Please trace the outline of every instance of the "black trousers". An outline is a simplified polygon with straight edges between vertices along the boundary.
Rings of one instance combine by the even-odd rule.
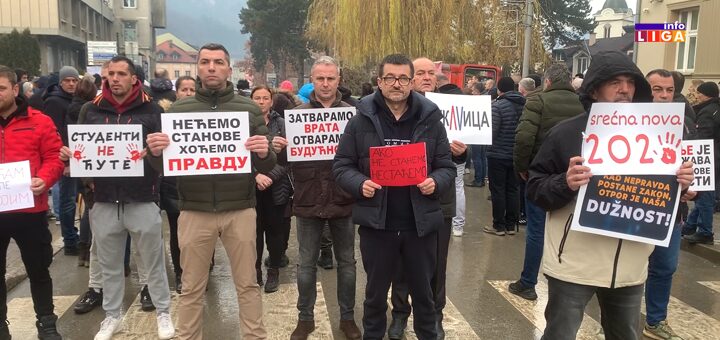
[[[432,279],[433,294],[434,298],[436,315],[439,321],[442,321],[442,312],[446,304],[446,279],[447,261],[452,224],[452,218],[445,218],[443,227],[437,232],[437,262],[435,274]],[[392,315],[394,319],[399,318],[408,318],[411,312],[411,306],[409,302],[409,289],[402,270],[398,270],[397,275],[393,278],[392,285],[391,301],[392,305]]]
[[[286,205],[275,205],[273,199],[271,189],[256,192],[257,204],[256,208],[257,212],[256,225],[256,244],[257,254],[256,267],[260,269],[265,242],[267,242],[267,246],[270,257],[270,267],[275,268],[279,268],[281,263],[281,259],[287,248],[286,234],[289,234],[290,224],[290,218],[284,216]]]
[[[53,252],[51,244],[52,236],[48,228],[46,212],[39,213],[0,213],[0,250],[2,254],[0,293],[2,300],[0,307],[0,323],[7,319],[7,289],[5,279],[7,249],[11,238],[14,239],[20,251],[22,260],[25,266],[29,281],[34,308],[37,318],[54,314],[52,279],[49,272],[49,267],[53,259]]]
[[[497,230],[501,231],[510,230],[515,230],[518,220],[519,208],[518,181],[513,168],[512,160],[507,160],[492,158],[488,158],[488,171],[489,187],[491,194],[493,217],[493,227]]]
[[[387,295],[396,270],[402,270],[407,280],[409,293],[412,297],[412,305],[414,320],[414,330],[419,340],[436,339],[437,335],[435,326],[436,320],[436,313],[433,292],[432,279],[435,274],[437,258],[437,233],[432,233],[423,237],[419,237],[416,231],[394,231],[378,230],[360,226],[359,230],[361,255],[367,278],[363,320],[364,339],[383,339],[387,325]]]
[[[170,235],[170,246],[171,258],[174,270],[175,276],[182,276],[182,268],[180,262],[180,253],[178,237],[178,219],[180,214],[179,211],[172,211],[166,210],[169,225]]]

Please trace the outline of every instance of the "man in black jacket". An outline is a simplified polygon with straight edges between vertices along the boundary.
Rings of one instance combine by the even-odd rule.
[[[693,107],[696,114],[697,139],[714,139],[715,164],[716,172],[718,167],[718,156],[720,144],[720,102],[718,85],[713,82],[705,82],[697,87],[697,98],[701,102]],[[713,221],[713,211],[715,199],[715,191],[707,191],[705,192],[699,192],[695,200],[695,207],[690,213],[682,232],[688,242],[693,243],[714,244]]]
[[[128,232],[134,240],[148,275],[148,291],[157,310],[158,335],[160,339],[171,339],[175,333],[170,316],[170,300],[168,280],[166,274],[162,233],[162,220],[159,207],[155,203],[158,199],[158,171],[162,165],[159,157],[146,157],[146,150],[137,150],[140,156],[146,159],[143,177],[103,177],[93,178],[95,203],[90,213],[90,222],[93,227],[93,234],[103,278],[103,307],[107,315],[94,339],[99,340],[109,339],[122,328],[123,300],[125,284],[123,259]],[[88,104],[84,124],[138,124],[143,126],[143,141],[149,133],[161,131],[160,116],[162,110],[143,90],[132,61],[122,56],[115,56],[108,65],[108,76],[101,95]]]
[[[60,69],[59,76],[59,83],[49,87],[43,96],[44,102],[43,112],[51,117],[62,139],[64,145],[67,145],[67,130],[66,119],[68,108],[72,100],[79,78],[78,70],[70,66],[65,66]],[[78,245],[79,239],[78,230],[75,226],[75,215],[76,205],[75,201],[77,193],[77,183],[76,179],[67,176],[68,170],[66,166],[66,171],[58,183],[59,193],[59,210],[60,214],[59,218],[64,245],[64,251],[65,255],[78,255]]]
[[[518,92],[514,90],[514,81],[509,77],[503,77],[497,83],[498,98],[492,105],[492,127],[493,131],[492,144],[487,150],[488,168],[488,176],[492,202],[493,218],[493,225],[484,227],[482,231],[500,236],[507,234],[514,236],[518,220],[519,212],[518,181],[513,166],[513,149],[515,141],[515,133],[526,99]]]
[[[596,296],[600,306],[604,332],[606,340],[619,339],[637,339],[643,286],[647,276],[648,258],[655,246],[648,244],[577,231],[569,228],[579,188],[589,183],[592,176],[591,170],[581,157],[582,133],[585,129],[589,115],[585,113],[561,122],[549,131],[530,167],[527,193],[530,200],[548,212],[544,236],[543,271],[548,280],[548,302],[545,313],[547,325],[544,331],[543,340],[566,340],[575,339],[582,320],[585,308],[592,297]],[[628,103],[633,102],[650,102],[652,98],[650,88],[642,73],[624,53],[612,51],[598,53],[591,62],[581,89],[580,99],[588,113],[594,102]],[[677,180],[684,191],[693,179],[691,163],[684,163],[675,178],[666,175],[668,181]]]
[[[413,64],[406,56],[396,54],[385,57],[379,66],[378,91],[360,101],[357,115],[350,120],[340,141],[332,170],[338,184],[357,199],[353,212],[353,221],[359,225],[360,248],[367,279],[363,321],[365,339],[381,339],[385,336],[386,323],[387,295],[393,275],[401,261],[412,299],[415,331],[419,339],[437,339],[435,307],[431,282],[436,268],[437,256],[437,231],[443,227],[443,216],[439,199],[447,190],[454,191],[455,166],[451,159],[449,143],[441,119],[441,113],[437,106],[412,90]],[[428,177],[416,186],[382,187],[370,179],[370,147],[423,143],[426,147]]]
[[[444,226],[438,230],[437,257],[436,271],[433,277],[432,283],[437,321],[436,320],[437,340],[446,338],[442,324],[443,316],[443,310],[446,304],[446,291],[445,287],[448,251],[451,232],[456,215],[462,214],[462,222],[464,226],[465,197],[463,181],[464,165],[467,159],[467,145],[458,141],[454,141],[450,144],[452,159],[457,168],[457,176],[455,180],[455,192],[447,191],[439,198],[444,218]],[[408,298],[409,294],[408,285],[400,270],[393,279],[391,300],[392,306],[392,320],[388,330],[388,338],[393,339],[402,339],[411,310]],[[414,74],[413,83],[414,91],[423,95],[428,92],[435,91],[441,76],[447,81],[447,77],[441,74],[436,76],[434,63],[429,58],[418,58],[413,61]],[[458,87],[453,84],[447,84],[443,87],[437,87],[439,93],[462,94]]]

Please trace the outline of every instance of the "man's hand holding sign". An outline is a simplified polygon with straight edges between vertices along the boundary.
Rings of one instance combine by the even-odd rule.
[[[366,180],[363,184],[363,195],[368,198],[373,197],[376,190],[382,189],[382,186],[401,186],[416,185],[423,195],[430,195],[434,193],[436,184],[433,178],[427,177],[427,164],[425,143],[410,144],[398,146],[372,147],[370,150],[370,170],[371,180]]]
[[[579,192],[571,229],[658,245],[667,246],[676,214],[681,192],[688,188],[693,179],[692,162],[681,163],[680,152],[683,118],[683,108],[681,104],[637,104],[595,103],[592,107],[583,139],[582,150],[584,157],[578,156],[571,158],[566,174],[567,188]],[[668,175],[676,176],[675,181],[668,181]]]

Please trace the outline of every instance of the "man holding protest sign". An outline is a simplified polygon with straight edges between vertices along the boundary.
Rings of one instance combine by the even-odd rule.
[[[720,102],[718,85],[713,82],[706,82],[697,87],[697,98],[701,102],[693,107],[696,113],[697,135],[697,139],[707,139],[714,140],[714,146],[715,156],[717,159],[720,145]],[[713,221],[713,217],[715,198],[715,191],[699,192],[695,200],[695,207],[690,213],[682,232],[689,243],[693,244],[697,243],[710,244],[714,244]],[[717,161],[715,166],[717,169]]]
[[[528,197],[539,206],[549,212],[545,230],[543,268],[548,280],[548,302],[545,312],[547,326],[542,339],[575,339],[587,303],[596,293],[600,305],[605,339],[637,339],[643,284],[647,275],[647,258],[654,249],[654,245],[572,230],[570,226],[573,221],[577,191],[593,180],[599,186],[586,164],[592,164],[595,155],[590,155],[588,162],[580,156],[581,146],[585,141],[582,134],[589,120],[589,114],[584,114],[560,123],[551,129],[530,167],[528,187]],[[612,103],[647,102],[651,100],[650,87],[640,71],[625,54],[614,51],[600,53],[593,58],[581,89],[581,101],[589,112],[593,103],[607,102]],[[629,187],[638,187],[626,183],[653,183],[659,187],[674,188],[677,195],[678,183],[684,191],[693,179],[692,163],[684,163],[675,175],[632,177],[622,183]],[[620,176],[605,176],[600,180],[610,182],[607,178]],[[674,167],[676,163],[666,162],[668,168]],[[678,115],[677,123],[682,124],[682,118]],[[662,196],[672,196],[668,193],[661,192]],[[633,225],[627,221],[628,228]]]
[[[455,180],[455,192],[446,191],[440,199],[441,206],[444,218],[444,226],[438,230],[437,259],[436,271],[433,277],[432,284],[437,320],[436,327],[439,339],[444,339],[444,330],[442,324],[443,312],[446,302],[445,290],[447,261],[451,231],[458,231],[461,236],[465,221],[464,215],[465,209],[465,197],[463,180],[465,165],[467,158],[467,145],[454,139],[450,145],[453,161],[456,165],[457,173]],[[393,279],[391,296],[392,308],[392,320],[388,330],[388,338],[393,339],[401,339],[404,333],[411,310],[408,287],[402,271],[398,271]],[[414,71],[413,86],[415,91],[423,95],[428,92],[435,91],[439,76],[436,77],[434,64],[429,58],[418,58],[413,61]],[[454,94],[463,94],[457,87],[459,93],[453,91],[453,88],[445,86]],[[441,86],[438,91],[445,94]]]
[[[5,281],[6,255],[10,240],[14,239],[22,255],[22,260],[27,271],[34,308],[39,339],[62,339],[56,328],[57,317],[54,313],[52,280],[50,276],[49,267],[53,259],[52,236],[47,223],[48,197],[47,191],[62,175],[64,165],[58,157],[62,142],[51,119],[40,111],[30,108],[24,98],[20,95],[15,72],[10,68],[0,64],[0,128],[4,141],[4,147],[0,149],[0,165],[2,169],[0,179],[0,246],[2,254],[0,266],[2,280],[0,287],[0,339],[10,339],[7,318],[7,289]]]
[[[437,339],[436,316],[432,282],[437,263],[437,231],[444,226],[440,200],[446,191],[454,192],[453,181],[456,174],[455,166],[451,159],[450,146],[442,121],[442,114],[436,105],[412,90],[413,64],[405,55],[394,54],[385,57],[379,66],[377,82],[379,90],[361,100],[358,106],[358,114],[350,120],[341,139],[335,158],[333,170],[337,183],[358,200],[353,208],[353,221],[359,225],[360,245],[367,281],[363,322],[365,339],[383,339],[386,329],[387,293],[396,270],[403,270],[409,286],[413,309],[415,332],[420,339]],[[394,164],[412,164],[419,167],[405,167],[380,174],[370,171],[376,164],[384,162],[382,154],[391,153],[390,148],[413,146],[425,143],[424,155],[405,155],[413,159],[420,157],[425,160],[422,164],[399,158]],[[397,175],[389,183],[387,188],[378,184],[388,173]],[[416,185],[393,186],[392,182],[403,183],[413,179]],[[423,169],[426,176],[416,176]],[[380,155],[370,151],[374,147]]]
[[[83,163],[82,169],[96,172],[92,177],[95,202],[90,214],[90,221],[102,274],[103,302],[106,317],[95,337],[96,340],[109,339],[122,328],[123,308],[122,308],[125,284],[123,259],[128,232],[134,240],[148,275],[148,289],[157,310],[158,338],[163,339],[173,338],[175,331],[170,315],[170,295],[165,267],[164,248],[162,238],[162,220],[159,208],[155,203],[158,199],[157,193],[159,158],[150,157],[148,162],[142,161],[147,156],[142,144],[148,134],[160,131],[160,114],[162,110],[142,89],[142,85],[137,78],[134,63],[124,56],[115,56],[108,65],[108,76],[101,95],[89,104],[83,123],[107,126],[98,127],[97,131],[104,131],[118,125],[118,131],[137,126],[140,135],[135,140],[135,132],[79,133],[70,135],[69,139],[73,152],[71,162]],[[100,145],[93,148],[85,148],[81,142],[89,140]],[[125,148],[108,146],[118,140],[126,144]],[[115,158],[103,161],[102,157]],[[112,177],[106,177],[108,173],[112,173]]]
[[[667,308],[669,301],[673,275],[677,267],[680,248],[680,227],[681,219],[679,215],[673,226],[672,235],[668,247],[656,246],[649,258],[648,273],[645,292],[646,311],[646,321],[642,333],[651,338],[670,339],[681,339],[678,335],[674,332],[667,321]],[[663,69],[656,69],[647,73],[646,78],[652,91],[653,103],[668,103],[673,102],[675,95],[675,83],[672,73]],[[694,113],[689,118],[686,111],[683,139],[690,138],[691,132],[695,130],[695,126],[688,126],[689,122],[694,125],[693,119]],[[680,206],[687,212],[687,202],[681,202]]]
[[[528,168],[538,151],[550,129],[562,120],[578,115],[584,111],[579,99],[570,82],[571,73],[565,64],[558,63],[549,66],[544,75],[544,89],[535,95],[528,96],[527,100],[518,124],[513,151],[513,167],[523,181],[528,181]],[[510,292],[531,301],[537,299],[535,287],[542,257],[543,240],[546,214],[544,210],[537,206],[525,196],[519,199],[525,200],[525,205],[527,221],[526,228],[526,240],[523,271],[519,280],[510,284],[508,288]]]
[[[332,238],[332,244],[338,265],[337,276],[337,294],[340,307],[340,328],[348,339],[359,339],[361,334],[354,320],[355,293],[356,288],[355,229],[351,220],[353,197],[337,185],[332,174],[332,160],[314,160],[310,158],[305,161],[290,163],[295,190],[292,213],[296,216],[299,250],[299,262],[297,278],[299,321],[291,336],[293,340],[306,339],[315,327],[313,312],[316,300],[316,266],[321,246],[321,236],[324,225],[328,225]],[[341,100],[341,93],[337,90],[340,79],[339,66],[335,60],[326,56],[317,59],[311,69],[311,79],[314,86],[309,102],[295,109],[319,111],[332,108],[350,108],[351,106]],[[290,110],[286,110],[286,125],[288,129],[288,139],[294,144],[294,138],[290,138],[290,126],[287,122],[297,121],[297,115]],[[272,143],[278,147],[289,141],[278,140]],[[331,129],[336,137],[342,132]],[[329,126],[334,126],[339,121],[331,121]]]
[[[240,312],[240,327],[245,339],[262,339],[268,337],[262,321],[262,301],[255,271],[256,249],[255,175],[250,169],[263,173],[271,171],[276,163],[276,154],[270,150],[267,128],[259,108],[248,98],[235,94],[233,86],[228,80],[232,72],[228,50],[220,44],[211,43],[203,46],[199,51],[197,67],[200,84],[194,97],[189,97],[175,103],[169,111],[168,118],[186,113],[198,112],[208,116],[224,116],[236,113],[248,113],[249,126],[238,126],[233,132],[223,131],[233,137],[233,144],[220,146],[246,149],[236,150],[235,154],[246,151],[251,154],[251,162],[246,158],[232,156],[214,159],[211,165],[213,171],[227,171],[227,174],[187,175],[177,177],[179,199],[178,206],[181,212],[178,222],[178,233],[181,265],[183,269],[181,293],[178,304],[178,339],[203,339],[203,302],[209,274],[208,270],[218,236],[222,241],[230,261]],[[160,157],[165,149],[172,147],[169,135],[163,132],[149,135],[147,140],[152,156]],[[228,120],[218,119],[213,129],[206,120],[179,120],[170,125],[186,126],[196,121],[205,126],[205,135],[223,135],[217,125],[222,123],[243,124],[241,120],[233,118]],[[208,165],[201,152],[188,155],[200,157],[197,163],[188,158],[181,166],[186,174],[208,172]],[[244,145],[235,146],[237,134],[244,140]],[[163,126],[164,132],[175,126]],[[249,136],[242,134],[240,128],[244,129]],[[179,144],[178,140],[174,134],[174,144]]]

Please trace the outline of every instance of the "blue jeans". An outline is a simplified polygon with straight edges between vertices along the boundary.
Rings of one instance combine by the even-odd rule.
[[[543,254],[544,236],[546,213],[543,209],[539,207],[525,197],[526,216],[527,220],[526,231],[526,241],[524,263],[523,269],[520,280],[524,287],[534,287],[537,283],[537,278]]]
[[[474,175],[474,181],[477,183],[484,183],[484,181],[487,176],[487,163],[486,154],[487,146],[483,145],[471,145],[471,152],[472,162],[475,170]]]
[[[51,189],[51,196],[53,207],[53,215],[54,213],[56,219],[59,219],[60,213],[60,201],[59,199],[60,195],[59,182],[61,181],[59,181],[55,183]]]
[[[690,213],[683,229],[686,230],[686,234],[691,234],[687,231],[692,231],[697,230],[697,233],[704,236],[713,235],[713,217],[715,198],[715,191],[708,191],[706,192],[699,192],[695,201],[695,207]]]
[[[334,254],[338,265],[337,274],[337,296],[340,309],[340,320],[354,320],[354,314],[356,282],[355,237],[355,229],[350,217],[331,219],[307,218],[297,217],[297,236],[299,247],[299,264],[297,276],[298,293],[299,293],[297,305],[299,312],[299,321],[314,321],[314,308],[316,300],[317,263],[320,250],[321,238],[326,221],[332,236]]]
[[[677,224],[673,230],[669,245],[668,247],[656,246],[649,258],[648,277],[646,283],[645,295],[646,301],[646,321],[649,325],[654,326],[667,318],[667,308],[669,301],[673,275],[677,268],[681,237],[680,232],[680,224]]]
[[[76,200],[77,194],[77,180],[79,179],[63,176],[59,182],[59,197],[60,203],[59,205],[60,213],[58,217],[60,221],[62,234],[65,247],[77,247],[79,239],[78,230],[75,226]]]

